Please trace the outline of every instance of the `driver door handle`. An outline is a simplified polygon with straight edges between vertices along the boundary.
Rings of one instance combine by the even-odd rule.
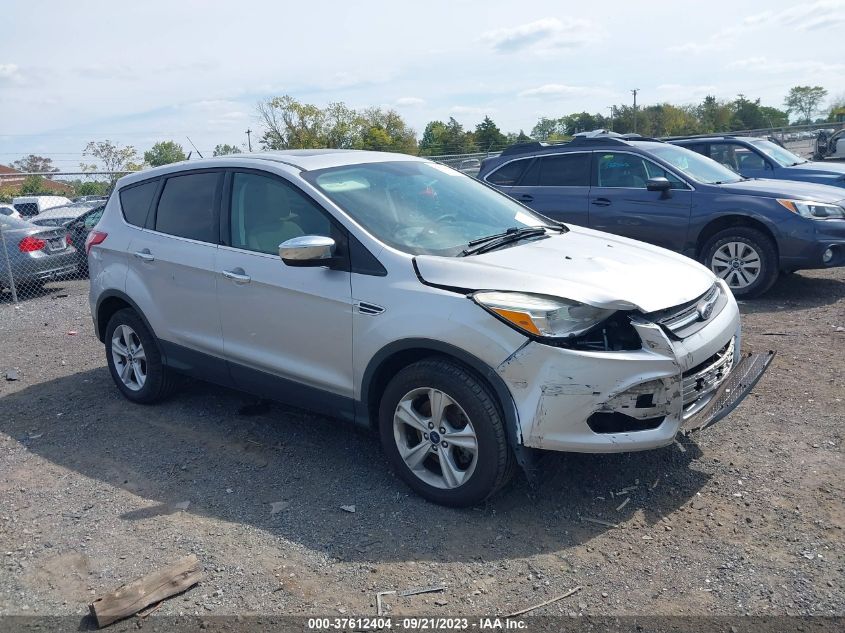
[[[532,202],[534,199],[533,195],[529,194],[524,194],[520,195],[519,199],[524,202]]]
[[[592,205],[605,207],[611,205],[611,201],[609,199],[605,198],[597,198],[592,201]]]
[[[222,275],[226,278],[233,280],[237,283],[242,284],[248,283],[251,281],[251,277],[249,275],[245,274],[244,270],[240,268],[237,268],[233,270],[226,270],[222,271]]]

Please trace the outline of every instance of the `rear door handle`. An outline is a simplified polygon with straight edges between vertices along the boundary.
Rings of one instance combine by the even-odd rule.
[[[532,202],[534,199],[533,195],[527,194],[522,194],[519,199],[522,201],[527,202]]]
[[[237,268],[233,270],[226,270],[222,271],[222,275],[227,278],[239,283],[243,284],[251,282],[251,278],[249,275],[245,274],[244,270],[240,268]]]
[[[155,258],[148,249],[144,249],[136,252],[134,254],[135,257],[144,261],[151,262],[155,260]]]
[[[609,199],[605,198],[597,198],[592,201],[592,205],[605,207],[611,205],[611,201]]]

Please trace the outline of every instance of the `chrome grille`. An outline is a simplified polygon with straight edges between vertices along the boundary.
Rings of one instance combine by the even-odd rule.
[[[701,303],[709,303],[714,302],[719,298],[720,288],[719,284],[714,284],[708,291],[691,302],[672,310],[664,312],[656,322],[665,327],[673,333],[677,332],[701,319],[700,318],[698,307]]]
[[[704,396],[713,392],[728,375],[733,365],[734,355],[734,338],[722,348],[722,349],[703,363],[683,373],[683,404],[685,408],[699,400]],[[689,415],[693,411],[685,411],[685,415]]]

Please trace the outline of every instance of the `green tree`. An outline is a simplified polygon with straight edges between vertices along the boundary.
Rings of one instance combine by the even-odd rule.
[[[563,129],[563,133],[570,136],[576,133],[601,129],[609,127],[609,123],[601,114],[590,114],[586,112],[581,112],[568,115],[560,119]]]
[[[425,128],[421,139],[419,143],[420,154],[429,156],[443,154],[443,150],[446,134],[446,124],[441,121],[437,120],[428,123]]]
[[[565,134],[564,124],[561,123],[561,119],[555,119],[542,117],[532,129],[531,133],[531,137],[541,141],[548,140]]]
[[[85,181],[77,179],[68,183],[73,187],[73,196],[103,195],[107,195],[110,191],[109,183],[107,181],[97,180],[85,180]]]
[[[489,116],[485,116],[483,120],[475,126],[474,139],[480,150],[485,151],[494,151],[503,148],[507,142],[507,138]]]
[[[31,154],[11,163],[11,167],[19,171],[27,173],[32,173],[57,172],[61,170],[54,167],[50,158]]]
[[[219,144],[215,146],[213,152],[213,156],[220,156],[236,154],[241,153],[241,150],[237,146],[226,144]]]
[[[699,124],[699,129],[701,133],[724,132],[730,130],[733,113],[731,105],[725,102],[717,100],[715,96],[707,95],[699,105],[694,108],[695,115]]]
[[[44,190],[44,177],[36,175],[32,175],[26,177],[21,185],[20,190],[20,195],[34,195],[41,194]]]
[[[469,153],[477,150],[474,135],[465,131],[462,125],[451,116],[448,122],[432,121],[427,124],[419,144],[420,154],[429,155]]]
[[[808,123],[812,122],[813,116],[819,109],[820,104],[828,94],[827,90],[820,86],[796,86],[791,89],[783,102],[789,114],[798,114],[798,123]]]
[[[186,156],[182,146],[171,140],[155,143],[150,150],[144,153],[144,159],[146,163],[153,167],[165,165],[186,160]]]
[[[364,149],[380,151],[388,151],[404,153],[416,153],[418,147],[415,133],[404,121],[399,113],[392,109],[370,108],[359,113],[360,136],[353,146],[357,149]],[[331,136],[334,128],[326,135]]]
[[[302,103],[287,94],[279,97],[274,97],[258,104],[258,113],[265,128],[264,134],[259,141],[265,149],[297,149],[327,147],[327,139],[324,132],[325,112],[315,105]]]
[[[99,161],[101,165],[81,163],[80,167],[83,172],[89,172],[102,171],[113,172],[109,177],[111,188],[119,177],[128,172],[141,170],[141,166],[138,162],[138,154],[133,146],[121,146],[108,140],[102,141],[92,141],[88,143],[83,151],[83,156],[91,156]]]

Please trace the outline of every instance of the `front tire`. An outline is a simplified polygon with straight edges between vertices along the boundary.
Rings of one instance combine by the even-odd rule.
[[[163,363],[161,353],[156,340],[143,321],[134,310],[128,308],[117,311],[111,318],[107,326],[105,339],[108,368],[117,387],[126,398],[136,403],[150,404],[161,400],[172,392],[174,385],[174,374]]]
[[[438,504],[455,507],[464,507],[478,504],[492,495],[507,483],[514,469],[514,456],[508,444],[503,418],[494,397],[486,384],[464,367],[449,360],[432,358],[417,362],[401,370],[389,383],[382,397],[379,410],[380,435],[384,450],[395,471],[412,489],[423,497]]]
[[[773,241],[761,231],[750,227],[737,226],[722,230],[709,239],[702,250],[702,263],[727,283],[736,298],[749,298],[759,296],[768,290],[778,278],[779,269],[777,252]]]

